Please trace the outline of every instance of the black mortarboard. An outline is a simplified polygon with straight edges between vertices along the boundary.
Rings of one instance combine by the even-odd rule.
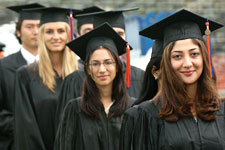
[[[189,38],[194,38],[201,39],[202,41],[203,36],[205,33],[206,27],[205,23],[207,19],[203,17],[184,9],[181,10],[166,18],[150,26],[139,32],[139,34],[148,37],[152,39],[163,39],[163,47],[164,47],[171,42],[179,40],[181,40]],[[219,28],[223,27],[223,25],[218,23],[211,20],[209,20],[209,26],[211,31],[213,31]]]
[[[33,4],[20,5],[12,6],[8,6],[7,8],[16,12],[19,13],[19,17],[18,22],[20,22],[24,20],[40,20],[40,13],[38,12],[34,12],[26,10],[27,9],[37,8],[41,8],[44,7],[44,6],[37,3],[31,3]]]
[[[122,9],[118,10],[104,11],[93,13],[91,13],[83,15],[77,15],[80,16],[93,15],[94,19],[93,23],[94,27],[95,28],[104,23],[107,22],[113,27],[117,27],[121,28],[125,30],[125,24],[123,12],[135,10],[136,10],[140,8],[132,8],[130,9]]]
[[[68,43],[67,42],[67,46],[79,56],[82,60],[86,60],[86,59],[92,52],[93,51],[101,46],[102,46],[109,49],[111,51],[120,55],[124,54],[126,51],[126,41],[121,38],[112,28],[108,23],[105,23],[93,30]]]
[[[75,16],[75,17],[77,20],[77,29],[78,29],[84,24],[93,24],[93,16],[91,15],[87,15],[89,16],[82,16],[78,17],[80,16]],[[105,10],[96,6],[92,6],[90,7],[84,8],[80,13],[79,11],[78,15],[84,14],[98,12],[103,11]]]
[[[53,7],[44,7],[46,8],[42,8],[32,9],[32,11],[36,12],[40,12],[41,14],[40,25],[51,22],[67,22],[68,24],[69,20],[70,9],[71,10],[70,8]],[[72,10],[73,14],[79,13],[80,11],[81,10],[73,9]]]

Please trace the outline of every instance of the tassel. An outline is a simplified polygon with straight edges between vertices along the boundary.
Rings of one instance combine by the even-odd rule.
[[[210,32],[209,26],[209,22],[207,17],[207,20],[205,24],[206,26],[206,30],[205,31],[207,46],[208,54],[209,64],[210,70],[210,74],[211,78],[214,77],[212,63],[211,51],[210,36],[211,30]]]
[[[72,9],[70,9],[70,13],[69,22],[70,28],[71,30],[70,41],[72,41],[74,36],[74,27],[73,18],[73,14]]]
[[[130,61],[130,49],[128,41],[126,44],[126,55],[127,53],[126,60],[126,64],[127,62],[126,69],[126,87],[129,88],[131,87],[130,81],[131,75],[130,74],[131,70]]]

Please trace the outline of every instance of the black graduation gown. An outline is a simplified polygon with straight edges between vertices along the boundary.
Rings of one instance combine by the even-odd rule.
[[[0,60],[0,91],[1,89],[0,97],[0,150],[8,150],[13,149],[12,147],[14,136],[13,137],[14,123],[14,111],[15,107],[14,102],[14,89],[15,85],[14,84],[15,80],[16,70],[20,67],[27,64],[26,60],[22,57],[21,51],[20,51],[5,57],[6,58]]]
[[[184,117],[173,123],[167,121],[158,117],[159,109],[153,104],[151,104],[147,101],[131,108],[125,112],[124,119],[122,124],[120,144],[120,150],[225,150],[225,116],[224,101],[222,104],[220,109],[217,113],[218,117],[217,117],[216,121],[205,121],[198,117],[197,116],[197,121],[192,117]]]
[[[26,67],[23,67],[18,70],[16,76],[16,85],[15,94],[16,98],[15,111],[15,144],[16,150],[53,150],[54,141],[55,135],[55,127],[54,123],[56,106],[56,102],[58,99],[59,92],[61,88],[62,78],[56,75],[56,80],[55,93],[51,92],[43,83],[38,73],[37,69],[37,65],[33,64]]]
[[[121,116],[116,116],[111,118],[107,118],[106,114],[103,107],[100,117],[100,120],[94,119],[85,114],[81,109],[80,105],[81,99],[80,97],[72,100],[71,99],[65,108],[62,119],[60,123],[59,129],[56,137],[55,146],[54,145],[55,150],[119,150],[119,141],[121,125],[122,121]],[[113,112],[114,106],[113,104],[109,111],[109,115]],[[135,100],[130,100],[130,106]]]
[[[56,125],[58,125],[61,116],[64,108],[69,100],[82,96],[81,95],[83,81],[86,75],[83,69],[78,69],[80,70],[77,70],[68,76],[67,76],[63,82],[62,89],[60,93],[59,100],[57,105],[56,120]],[[133,66],[131,66],[131,87],[128,91],[129,96],[134,98],[138,98],[140,91],[142,87],[142,81],[144,77],[144,71],[140,69]],[[123,63],[123,72],[125,76],[126,68],[126,64],[125,62],[121,62]]]

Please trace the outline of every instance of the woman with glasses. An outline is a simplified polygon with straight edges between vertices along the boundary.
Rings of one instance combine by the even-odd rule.
[[[63,116],[60,124],[55,143],[55,150],[115,150],[119,148],[119,136],[123,113],[131,103],[130,99],[128,95],[123,77],[122,66],[119,56],[126,52],[126,43],[108,24],[104,24],[97,28],[67,44],[82,60],[85,60],[84,68],[86,76],[83,85],[82,96],[69,102],[64,110]]]

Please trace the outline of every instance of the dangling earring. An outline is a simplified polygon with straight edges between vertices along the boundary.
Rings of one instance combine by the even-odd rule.
[[[153,75],[156,81],[158,78],[158,74],[153,74]]]

